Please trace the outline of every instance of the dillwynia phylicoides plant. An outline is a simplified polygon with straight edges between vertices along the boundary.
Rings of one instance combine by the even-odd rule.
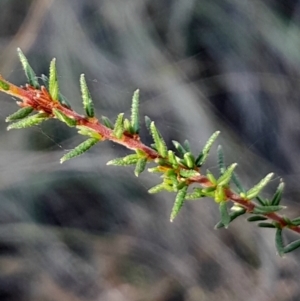
[[[183,144],[173,141],[177,153],[168,149],[162,136],[154,123],[149,117],[145,116],[145,123],[153,139],[153,143],[150,147],[141,142],[139,134],[139,90],[135,91],[133,95],[130,119],[125,118],[123,113],[119,114],[113,124],[105,115],[99,119],[95,117],[92,99],[83,74],[80,78],[80,85],[85,115],[79,114],[73,110],[64,96],[60,94],[55,59],[51,60],[49,77],[44,75],[37,77],[21,50],[18,48],[18,54],[29,83],[22,87],[18,87],[7,81],[0,75],[0,90],[21,100],[16,103],[22,108],[6,118],[6,122],[11,122],[7,130],[25,128],[37,125],[51,118],[56,118],[70,127],[78,128],[78,133],[88,138],[61,158],[61,163],[84,153],[96,144],[106,139],[122,145],[134,152],[122,158],[111,159],[107,164],[120,166],[135,165],[135,177],[145,170],[148,163],[153,162],[156,167],[148,168],[148,172],[161,174],[162,182],[149,189],[149,193],[157,193],[164,190],[177,194],[176,195],[170,218],[173,221],[186,201],[200,199],[206,197],[211,198],[218,204],[221,218],[215,227],[217,228],[228,227],[230,223],[238,217],[247,214],[249,222],[257,222],[259,227],[275,229],[275,238],[276,246],[279,256],[288,253],[300,247],[300,239],[285,245],[282,236],[284,230],[290,230],[300,234],[300,218],[290,219],[277,213],[285,207],[280,204],[284,187],[282,179],[271,199],[262,198],[259,194],[272,178],[273,174],[268,174],[255,186],[247,190],[242,186],[235,173],[236,163],[226,166],[221,146],[218,147],[218,156],[219,174],[217,178],[208,170],[204,171],[203,167],[212,146],[220,132],[214,132],[198,155],[192,154],[189,143],[186,139]],[[194,183],[192,191],[188,187]]]

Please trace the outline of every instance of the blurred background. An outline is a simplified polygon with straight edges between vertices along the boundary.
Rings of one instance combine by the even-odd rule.
[[[199,151],[210,135],[217,130],[223,132],[217,143],[223,145],[227,163],[238,162],[238,173],[246,187],[250,187],[271,171],[275,171],[275,178],[265,191],[266,196],[273,192],[282,176],[286,183],[284,202],[289,206],[285,213],[293,218],[300,215],[299,195],[300,101],[300,2],[289,0],[216,0],[212,1],[192,0],[91,0],[87,1],[71,0],[2,0],[0,6],[0,73],[18,86],[26,82],[15,48],[21,47],[37,74],[47,74],[50,60],[56,56],[61,90],[77,111],[82,112],[78,80],[81,73],[85,74],[95,102],[97,114],[115,119],[119,112],[129,113],[132,93],[138,87],[141,92],[141,114],[151,116],[172,149],[171,140],[183,141],[188,138],[195,152]],[[107,161],[130,152],[110,142],[102,143],[81,157],[59,165],[59,158],[83,140],[76,132],[53,120],[33,128],[6,133],[5,117],[17,109],[14,99],[2,94],[0,117],[0,289],[0,300],[37,301],[95,300],[100,301],[216,301],[220,300],[287,301],[300,300],[299,278],[300,274],[299,250],[282,259],[276,254],[273,231],[247,223],[243,217],[231,224],[228,230],[212,230],[219,219],[217,206],[209,199],[186,204],[173,224],[168,221],[175,196],[167,193],[148,195],[147,190],[159,182],[158,176],[145,173],[136,179],[131,168],[106,166]],[[216,173],[215,147],[205,167]],[[142,129],[141,136],[146,144],[152,143],[149,135]],[[296,239],[295,235],[288,233],[286,240]]]

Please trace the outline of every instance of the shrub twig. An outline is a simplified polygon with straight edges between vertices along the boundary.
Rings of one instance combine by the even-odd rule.
[[[137,176],[145,170],[148,163],[153,162],[156,167],[148,168],[149,172],[161,174],[162,182],[149,189],[149,193],[156,193],[164,190],[176,193],[175,201],[171,212],[170,221],[174,220],[186,201],[210,197],[218,204],[221,218],[215,227],[217,228],[228,227],[230,223],[238,217],[245,214],[251,215],[246,219],[250,222],[257,222],[259,227],[276,229],[275,241],[278,254],[282,256],[300,247],[300,239],[285,245],[283,241],[283,230],[287,229],[300,234],[300,218],[290,219],[277,213],[286,207],[280,204],[284,187],[283,181],[281,180],[271,200],[260,197],[260,193],[271,180],[273,173],[266,175],[258,184],[247,190],[243,187],[235,173],[236,163],[226,166],[222,147],[218,146],[218,154],[219,176],[217,177],[208,170],[204,171],[202,167],[208,157],[211,148],[220,133],[216,132],[212,135],[198,155],[192,154],[188,140],[181,144],[177,141],[172,141],[177,151],[169,150],[155,123],[149,117],[145,116],[145,122],[154,143],[150,146],[145,145],[141,140],[139,134],[140,127],[139,116],[139,89],[133,93],[130,119],[125,118],[123,113],[119,114],[114,123],[104,116],[100,120],[95,117],[94,104],[83,74],[80,78],[80,85],[85,115],[81,115],[73,110],[65,97],[60,93],[55,58],[50,62],[49,78],[44,75],[38,78],[20,49],[18,49],[19,56],[29,83],[23,87],[19,87],[7,81],[0,75],[0,90],[21,100],[16,103],[22,108],[6,118],[6,122],[11,122],[7,130],[30,127],[41,123],[48,119],[55,118],[69,126],[77,128],[79,134],[89,137],[87,139],[61,158],[61,163],[84,153],[101,141],[108,140],[122,145],[135,152],[124,157],[111,160],[106,164],[120,166],[135,165],[135,175]],[[195,184],[193,190],[189,189],[191,184]]]

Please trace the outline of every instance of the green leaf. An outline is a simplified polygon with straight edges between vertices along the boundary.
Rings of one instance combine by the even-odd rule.
[[[292,242],[286,246],[285,245],[284,252],[284,253],[288,253],[291,252],[300,247],[300,239],[298,240],[297,240],[293,242]]]
[[[131,134],[134,134],[134,132],[130,122],[126,117],[123,122],[124,132],[126,131],[127,132]]]
[[[76,127],[79,131],[78,132],[79,134],[100,140],[102,140],[102,136],[96,131],[86,126],[81,126],[77,125]]]
[[[71,106],[69,102],[65,96],[59,92],[58,95],[58,99],[61,105],[69,109],[71,109]]]
[[[265,206],[269,205],[267,204],[268,200],[266,198],[265,200],[259,196],[257,196],[256,199],[260,205]]]
[[[256,224],[259,226],[257,227],[266,228],[276,228],[276,226],[274,224],[270,223],[261,222],[261,223]]]
[[[103,123],[107,128],[111,129],[115,128],[114,127],[112,123],[108,117],[104,116],[101,117]]]
[[[238,192],[241,193],[245,193],[245,190],[240,181],[237,175],[235,174],[237,173],[233,173],[231,178],[233,183],[234,183],[236,187]]]
[[[134,172],[136,176],[137,178],[141,172],[142,173],[145,169],[147,163],[147,159],[145,158],[142,158],[138,159],[138,160],[136,164],[136,167]]]
[[[215,197],[215,193],[216,187],[209,187],[205,188],[202,188],[202,192],[208,197],[214,198]]]
[[[231,220],[232,221],[238,217],[246,213],[248,211],[244,208],[239,209],[241,210],[237,210],[233,212],[230,214]]]
[[[216,131],[209,139],[206,143],[202,151],[197,158],[195,163],[196,163],[197,166],[200,167],[204,164],[209,154],[211,148],[213,144],[219,135],[220,133],[220,131]]]
[[[168,150],[168,159],[170,163],[171,163],[173,168],[177,169],[179,165],[178,164],[178,163],[176,159],[176,157],[173,151],[172,150]]]
[[[237,165],[235,162],[234,164],[230,165],[224,172],[221,177],[217,180],[217,185],[224,186],[228,185],[232,177],[233,172]]]
[[[17,50],[20,61],[25,72],[25,74],[28,80],[30,85],[36,88],[39,88],[40,86],[39,84],[35,73],[31,67],[27,59],[19,47]]]
[[[69,102],[65,96],[59,92],[58,95],[58,99],[60,103],[60,104],[69,109],[71,109],[71,106]],[[46,88],[49,90],[49,80],[47,76],[43,74],[42,73],[41,78]]]
[[[198,199],[204,197],[206,197],[206,195],[202,190],[204,189],[200,188],[194,188],[192,193],[187,193],[186,198],[185,196],[186,200],[193,200]]]
[[[124,131],[123,120],[124,113],[120,113],[117,117],[117,118],[115,122],[113,133],[116,138],[121,139],[123,135]]]
[[[37,113],[39,114],[32,115],[18,121],[9,125],[7,128],[7,130],[16,129],[26,128],[34,126],[39,124],[49,118],[48,114],[44,113]]]
[[[139,122],[139,91],[138,89],[134,92],[132,100],[131,113],[131,126],[133,130],[134,134],[138,134],[139,132],[140,127]]]
[[[44,74],[41,75],[41,79],[43,82],[44,85],[48,90],[49,86],[49,78]]]
[[[60,163],[62,163],[68,160],[81,155],[87,151],[93,146],[100,141],[99,140],[99,139],[94,138],[90,138],[85,141],[66,154],[60,159]]]
[[[158,167],[148,168],[148,172],[153,173],[164,173],[164,169],[163,171],[159,165]]]
[[[180,169],[179,173],[181,174],[179,175],[185,178],[189,178],[197,176],[199,176],[199,172],[198,172],[194,170],[190,170]]]
[[[7,122],[9,122],[25,118],[26,117],[33,111],[33,108],[31,107],[23,107],[14,113],[8,116],[5,120]]]
[[[230,221],[231,223],[231,218],[228,212],[227,206],[227,202],[225,201],[221,201],[219,205],[219,209],[221,217],[221,221],[225,228],[228,228]]]
[[[166,184],[162,183],[160,184],[159,184],[153,187],[148,190],[148,193],[153,194],[160,192],[164,190],[166,190],[165,185]]]
[[[139,158],[143,158],[147,157],[147,155],[143,150],[137,149],[136,148],[136,152],[139,157]]]
[[[107,165],[124,166],[136,164],[140,158],[139,157],[137,154],[132,154],[125,156],[126,157],[118,158],[114,159],[108,162],[107,161]]]
[[[275,238],[276,246],[278,254],[281,256],[285,253],[284,250],[283,240],[282,235],[282,229],[278,228],[276,231]]]
[[[188,152],[184,154],[184,159],[185,165],[189,168],[194,168],[195,164],[195,159],[193,155],[189,152]]]
[[[210,182],[214,185],[218,184],[217,183],[217,181],[213,174],[208,170],[207,169],[207,174],[206,175]]]
[[[191,153],[191,148],[190,144],[188,140],[185,140],[183,144],[184,149],[188,152]]]
[[[81,74],[80,79],[80,86],[82,95],[83,105],[85,112],[88,117],[94,117],[94,106],[92,98],[86,82],[84,74]]]
[[[57,59],[53,58],[50,64],[49,77],[49,92],[51,96],[51,97],[54,101],[58,100],[59,89],[58,85],[57,74],[56,64],[56,60]]]
[[[173,221],[178,214],[184,203],[185,199],[185,197],[187,193],[188,186],[186,185],[181,189],[179,190],[176,196],[174,204],[171,212],[170,221],[173,222]]]
[[[230,223],[238,217],[246,213],[246,209],[241,209],[237,211],[235,211],[229,214],[230,216]],[[219,221],[215,226],[214,228],[217,229],[224,227],[224,225],[222,221]]]
[[[187,152],[185,148],[177,141],[173,140],[172,142],[176,149],[182,157],[183,157],[186,152]]]
[[[253,209],[253,213],[256,214],[266,214],[274,212],[279,211],[286,208],[285,206],[257,206]]]
[[[224,155],[223,150],[221,145],[219,145],[217,150],[218,158],[218,164],[221,177],[222,176],[226,169],[224,158]]]
[[[273,176],[274,175],[273,173],[269,173],[266,177],[262,179],[259,183],[252,188],[246,192],[246,195],[249,200],[254,198],[258,196],[258,195],[262,190],[269,182]]]
[[[167,178],[171,177],[173,179],[177,179],[177,173],[176,171],[172,169],[169,169],[165,171],[163,176]]]
[[[226,197],[223,186],[220,186],[218,185],[215,190],[215,197],[214,195],[215,202],[220,203],[220,202],[224,202],[226,198]]]
[[[146,127],[150,132],[150,127],[152,120],[147,116],[145,116],[145,123]]]
[[[77,123],[75,119],[70,117],[69,117],[63,113],[63,112],[59,110],[54,108],[52,111],[56,118],[68,125],[69,127],[73,127],[76,126]]]
[[[159,154],[164,158],[167,156],[167,147],[165,142],[161,135],[157,129],[154,123],[155,122],[151,122],[150,126],[150,130],[156,147]]]
[[[296,218],[291,221],[293,225],[297,226],[300,225],[300,217],[299,217],[297,218]]]
[[[269,218],[267,218],[263,216],[259,216],[255,215],[256,216],[252,216],[247,219],[247,221],[252,222],[260,221],[264,221],[268,219]]]
[[[271,201],[271,205],[279,205],[279,204],[281,200],[282,195],[284,187],[284,183],[281,181],[279,184],[275,193],[272,200]]]

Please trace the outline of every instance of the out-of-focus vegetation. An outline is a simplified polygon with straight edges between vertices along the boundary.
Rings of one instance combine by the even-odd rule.
[[[15,52],[17,46],[22,47],[38,74],[47,73],[49,58],[56,57],[60,62],[61,89],[71,100],[78,97],[77,83],[80,72],[84,71],[96,102],[96,110],[115,119],[115,113],[128,109],[131,92],[138,86],[141,90],[142,110],[155,119],[169,145],[171,141],[188,138],[196,150],[214,130],[221,128],[226,144],[224,150],[229,162],[238,161],[243,172],[243,181],[251,185],[269,170],[274,170],[287,181],[286,201],[290,200],[291,214],[299,215],[298,197],[299,103],[298,75],[299,71],[299,6],[293,2],[265,1],[136,1],[106,0],[84,1],[2,1],[0,13],[0,71],[6,77],[25,83]],[[268,230],[261,232],[238,221],[228,230],[216,234],[211,230],[218,218],[218,213],[208,202],[188,204],[175,223],[169,224],[168,219],[173,198],[168,195],[147,196],[143,190],[155,184],[155,178],[146,176],[139,178],[140,187],[135,186],[125,170],[115,172],[105,166],[106,161],[126,153],[122,148],[109,144],[63,166],[58,165],[62,150],[78,143],[75,133],[55,122],[32,129],[6,134],[4,120],[15,105],[10,98],[1,96],[3,130],[0,134],[1,196],[0,209],[0,296],[1,300],[155,300],[169,301],[185,300],[298,300],[300,293],[298,286],[299,270],[296,253],[282,261],[277,258],[272,236]],[[216,167],[216,162],[210,160],[211,171]]]

